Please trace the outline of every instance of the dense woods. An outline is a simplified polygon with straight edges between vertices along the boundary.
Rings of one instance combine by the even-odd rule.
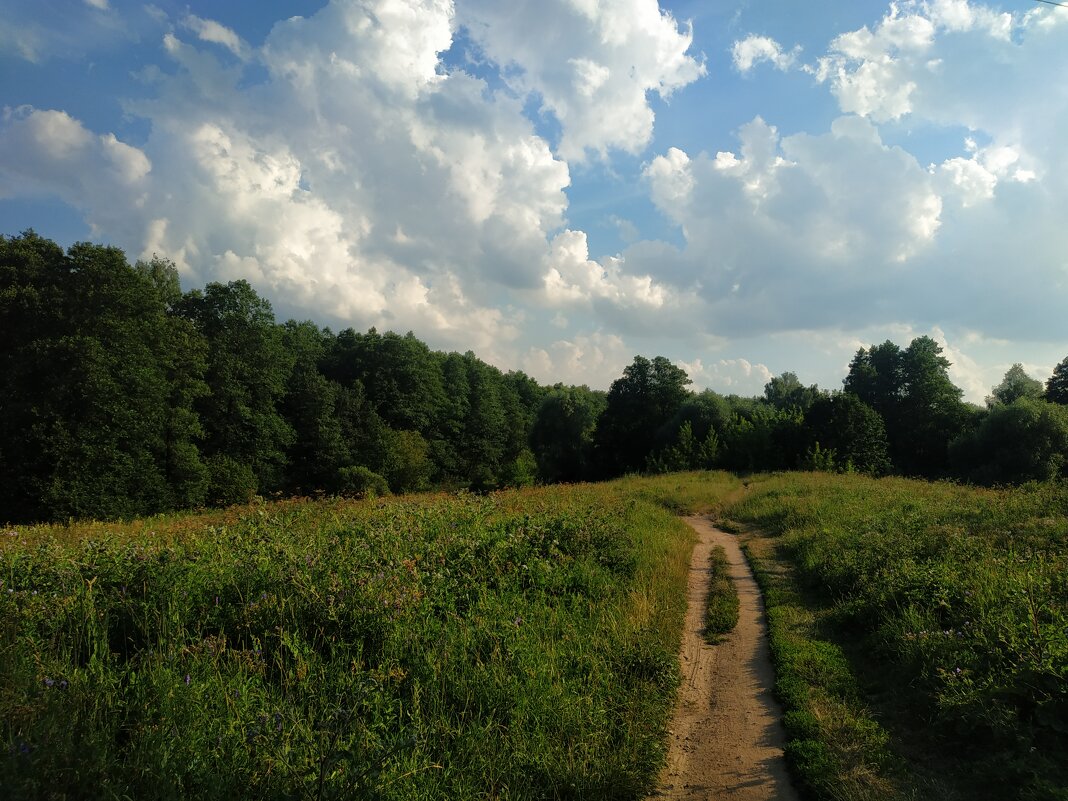
[[[126,518],[170,510],[245,501],[256,495],[363,495],[437,488],[483,490],[500,487],[606,478],[626,473],[717,467],[743,471],[798,468],[1005,483],[1063,476],[1068,458],[1068,357],[1044,386],[1015,364],[981,407],[966,403],[948,376],[949,363],[934,340],[921,336],[903,348],[890,341],[857,351],[840,392],[805,386],[789,371],[771,380],[757,399],[692,391],[687,374],[664,357],[636,357],[606,393],[583,386],[542,386],[521,372],[503,372],[468,353],[434,352],[412,333],[332,331],[308,321],[277,322],[270,304],[246,282],[215,283],[182,293],[175,266],[162,258],[130,265],[120,249],[83,243],[64,250],[32,232],[0,239],[0,518],[10,522],[91,517]]]

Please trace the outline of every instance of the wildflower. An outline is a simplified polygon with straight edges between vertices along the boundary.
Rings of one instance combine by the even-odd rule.
[[[55,681],[49,677],[45,677],[44,682],[45,686],[49,688],[50,688],[55,685]]]
[[[190,685],[191,679],[190,675],[186,673],[184,680],[184,682],[187,686]]]
[[[60,681],[60,688],[63,689],[67,689],[69,686],[68,681],[64,679]]]

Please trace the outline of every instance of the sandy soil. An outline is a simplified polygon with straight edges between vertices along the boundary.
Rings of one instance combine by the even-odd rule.
[[[730,799],[734,801],[795,801],[798,797],[791,786],[783,756],[784,733],[781,724],[781,710],[772,694],[774,675],[770,661],[762,597],[735,537],[716,529],[706,518],[692,517],[685,519],[700,535],[691,560],[688,587],[688,610],[680,657],[683,679],[678,707],[673,721],[667,766],[651,799]],[[703,612],[707,593],[709,556],[715,544],[724,547],[740,599],[739,626],[718,645],[708,646],[703,637]]]

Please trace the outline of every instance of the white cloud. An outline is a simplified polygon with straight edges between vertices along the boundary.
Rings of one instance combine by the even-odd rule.
[[[646,95],[653,91],[665,98],[705,74],[705,66],[688,53],[693,31],[683,28],[653,0],[522,0],[505,4],[490,0],[469,0],[458,5],[459,19],[488,59],[505,68],[505,75],[514,90],[524,95],[536,94],[545,110],[555,115],[563,132],[556,152],[570,161],[583,160],[589,151],[603,157],[612,149],[638,154],[651,140],[654,116]]]
[[[736,304],[740,298],[760,299],[763,304],[780,295],[779,284],[785,289],[784,303],[797,287],[794,282],[846,280],[860,268],[883,273],[929,247],[940,224],[941,200],[932,190],[930,176],[904,151],[883,144],[876,129],[861,118],[845,117],[835,121],[829,133],[819,136],[799,134],[781,139],[776,129],[758,117],[740,130],[741,154],[721,152],[713,158],[703,153],[692,159],[677,149],[653,160],[645,171],[654,203],[686,233],[689,255],[712,302]]]
[[[174,258],[192,283],[248,277],[287,314],[329,315],[330,322],[416,330],[440,347],[476,347],[490,358],[518,337],[518,318],[499,310],[515,288],[538,289],[551,233],[562,227],[569,170],[534,132],[517,99],[489,92],[484,82],[460,72],[444,74],[437,55],[451,44],[452,4],[435,0],[380,0],[329,5],[314,17],[279,22],[256,57],[268,68],[269,81],[242,89],[242,67],[220,63],[212,53],[167,34],[163,50],[178,68],[172,75],[158,74],[155,97],[129,104],[128,111],[149,121],[152,129],[142,149],[131,148],[109,135],[99,136],[62,111],[10,111],[1,127],[7,192],[54,192],[83,210],[108,239],[137,255],[154,252]],[[200,37],[241,52],[246,45],[202,21],[186,19]]]
[[[247,44],[231,29],[213,20],[201,18],[191,14],[187,14],[182,21],[183,26],[194,32],[201,41],[217,44],[225,48],[242,60],[247,59],[249,50]]]
[[[57,194],[70,204],[86,212],[90,223],[95,227],[109,228],[122,222],[124,208],[142,202],[152,167],[150,159],[140,150],[119,141],[111,134],[95,135],[63,111],[35,109],[23,106],[16,109],[5,108],[0,122],[0,197]]]
[[[109,10],[109,5],[108,0],[83,0],[86,4],[96,9],[103,11]]]
[[[545,348],[531,347],[522,359],[522,369],[542,383],[562,382],[579,385],[584,384],[594,388],[607,389],[611,383],[622,375],[623,370],[632,360],[634,355],[618,335],[597,332],[587,335],[579,335],[569,340],[558,340]]]
[[[586,233],[568,230],[554,238],[547,271],[543,279],[545,295],[551,304],[588,303],[595,300],[604,300],[623,308],[646,306],[656,309],[663,307],[670,299],[671,292],[648,275],[628,275],[623,272],[621,259],[609,257],[600,263],[589,259]]]
[[[801,48],[796,46],[791,52],[784,51],[781,45],[771,37],[751,35],[742,40],[735,41],[732,47],[732,59],[735,69],[744,74],[749,72],[755,65],[764,62],[769,62],[782,71],[787,70],[795,64]]]
[[[737,394],[747,396],[762,394],[764,385],[773,378],[773,373],[763,363],[753,363],[743,358],[723,359],[705,365],[700,357],[690,362],[680,361],[676,363],[688,374],[697,390],[710,389],[723,394]]]

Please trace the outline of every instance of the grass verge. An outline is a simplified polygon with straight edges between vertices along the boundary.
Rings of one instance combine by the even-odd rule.
[[[719,642],[736,627],[739,617],[739,598],[734,584],[729,575],[730,566],[726,552],[722,546],[715,546],[710,555],[709,568],[710,582],[706,603],[704,637],[709,643],[714,644]]]

